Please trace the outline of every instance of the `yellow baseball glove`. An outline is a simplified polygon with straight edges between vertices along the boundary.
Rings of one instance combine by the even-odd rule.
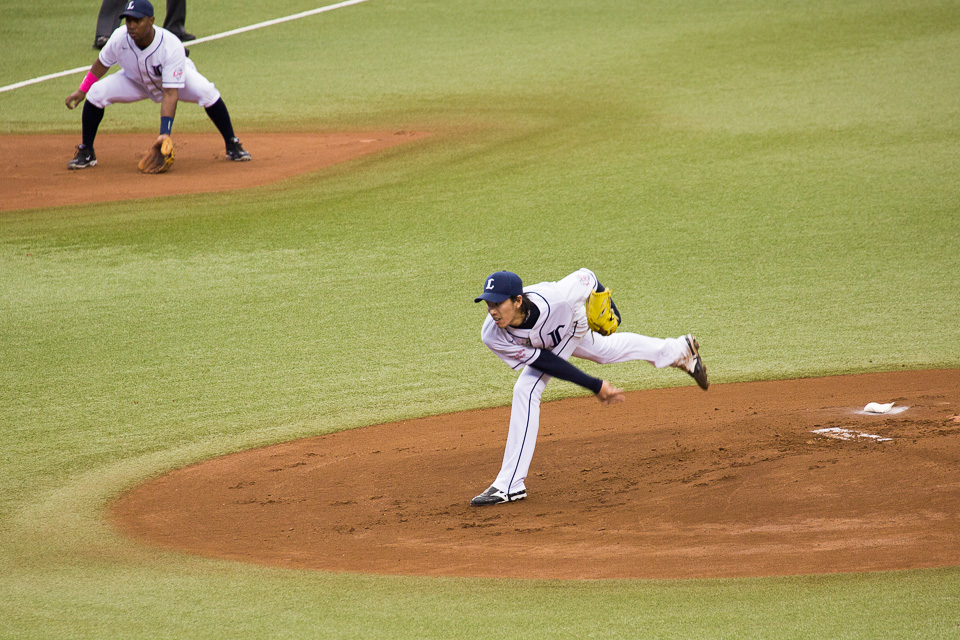
[[[618,329],[620,322],[618,315],[614,312],[611,295],[613,291],[606,287],[602,292],[592,292],[586,302],[586,312],[589,329],[606,336],[612,334]]]
[[[175,155],[173,140],[168,136],[159,138],[147,153],[140,161],[137,168],[143,173],[154,174],[162,173],[168,170],[173,163]]]

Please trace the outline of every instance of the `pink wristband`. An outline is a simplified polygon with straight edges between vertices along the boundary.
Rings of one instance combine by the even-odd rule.
[[[79,86],[79,90],[84,93],[88,92],[90,88],[99,78],[91,72],[88,71],[86,76]]]

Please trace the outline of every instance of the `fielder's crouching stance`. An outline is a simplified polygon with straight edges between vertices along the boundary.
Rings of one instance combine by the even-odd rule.
[[[225,140],[227,160],[248,162],[252,157],[243,148],[235,135],[227,108],[214,84],[198,72],[194,63],[187,57],[183,44],[175,35],[160,27],[155,27],[153,5],[147,0],[129,0],[122,14],[126,22],[113,33],[77,90],[65,99],[66,106],[71,110],[85,100],[82,116],[82,144],[77,147],[76,155],[68,164],[68,169],[81,169],[97,165],[94,142],[106,106],[116,103],[129,103],[149,99],[161,104],[160,135],[154,147],[158,156],[163,145],[163,157],[147,164],[149,154],[141,163],[140,170],[154,173],[166,170],[172,160],[172,144],[161,145],[170,135],[178,101],[194,102],[202,106]],[[102,78],[110,67],[120,64],[121,72]]]
[[[624,401],[623,391],[606,381],[588,375],[567,361],[573,356],[603,364],[644,359],[659,368],[670,366],[687,371],[704,391],[709,384],[697,341],[692,335],[663,339],[628,333],[614,334],[620,323],[620,315],[610,296],[611,292],[602,286],[593,272],[585,267],[556,282],[546,282],[524,287],[518,275],[505,271],[496,272],[486,279],[483,292],[474,302],[486,301],[488,313],[481,330],[482,342],[515,370],[523,368],[514,388],[510,423],[502,466],[494,483],[470,502],[475,506],[494,505],[526,498],[525,481],[534,451],[539,425],[541,397],[546,384],[554,377],[572,382],[592,391],[603,404]]]

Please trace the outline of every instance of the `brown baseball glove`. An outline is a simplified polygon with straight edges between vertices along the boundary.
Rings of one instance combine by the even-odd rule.
[[[172,139],[168,136],[163,136],[158,139],[147,153],[140,161],[137,168],[143,173],[152,174],[162,173],[168,170],[173,163],[175,155],[175,149]]]

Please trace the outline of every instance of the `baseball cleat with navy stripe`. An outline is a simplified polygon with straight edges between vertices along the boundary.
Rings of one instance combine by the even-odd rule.
[[[692,334],[687,334],[685,338],[691,352],[692,360],[692,370],[687,371],[694,379],[702,390],[707,390],[709,386],[706,369],[699,354],[699,345],[697,340]]]
[[[472,499],[471,506],[483,506],[499,504],[521,500],[526,497],[526,489],[510,494],[496,488],[495,486],[491,486],[479,495]]]

